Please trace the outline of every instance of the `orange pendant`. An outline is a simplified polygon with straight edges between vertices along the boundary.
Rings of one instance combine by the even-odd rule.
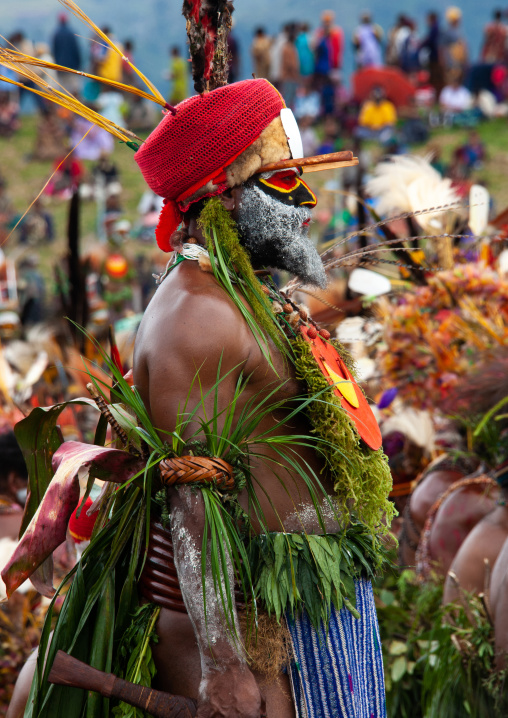
[[[360,436],[371,449],[376,450],[380,448],[382,444],[381,433],[375,417],[363,393],[355,381],[341,357],[333,345],[325,341],[322,337],[310,338],[308,334],[308,327],[300,327],[303,338],[310,344],[312,353],[320,370],[330,385],[334,385],[334,393],[340,399],[342,407],[353,421]]]

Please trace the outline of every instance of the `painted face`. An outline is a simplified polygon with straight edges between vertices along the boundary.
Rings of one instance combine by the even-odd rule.
[[[290,171],[291,176],[280,177],[287,174],[287,170],[283,172],[267,173],[252,179],[244,185],[238,212],[237,222],[242,242],[249,252],[254,266],[259,267],[272,267],[290,272],[309,284],[316,285],[322,288],[326,287],[326,275],[319,255],[308,236],[311,214],[310,208],[316,204],[316,198],[295,172]]]
[[[260,189],[275,199],[287,205],[298,207],[313,207],[317,204],[317,200],[313,192],[294,170],[290,169],[272,173],[269,177],[261,175],[255,178],[254,183],[258,185]]]

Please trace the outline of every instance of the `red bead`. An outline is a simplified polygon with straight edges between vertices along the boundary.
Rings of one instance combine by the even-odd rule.
[[[316,328],[312,326],[311,325],[308,329],[307,334],[310,339],[314,339],[318,336],[318,332]]]
[[[287,303],[283,305],[283,311],[288,314],[292,313],[293,309],[292,305],[288,303]]]
[[[321,329],[319,332],[319,333],[323,339],[328,340],[329,340],[331,335],[329,331],[325,329]]]
[[[264,293],[268,295],[270,294],[270,289],[265,285],[261,285],[261,288]]]

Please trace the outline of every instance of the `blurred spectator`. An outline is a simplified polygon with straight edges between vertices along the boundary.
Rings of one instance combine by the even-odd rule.
[[[19,267],[19,281],[18,285],[21,311],[21,321],[23,325],[37,324],[44,320],[45,316],[45,302],[46,292],[44,280],[39,270],[39,259],[36,253],[32,253],[22,260]]]
[[[481,52],[481,58],[482,62],[489,64],[501,63],[505,61],[506,55],[508,35],[508,29],[502,20],[502,10],[496,9],[493,14],[493,21],[487,24],[484,30],[484,35],[483,44]]]
[[[71,145],[75,147],[73,155],[77,160],[88,160],[97,161],[103,152],[111,154],[115,145],[113,136],[103,129],[83,118],[77,116],[73,118],[70,140]]]
[[[253,61],[255,78],[261,78],[270,79],[271,50],[272,42],[271,36],[268,36],[263,28],[260,27],[256,29],[251,47],[251,54]]]
[[[91,54],[93,67],[92,72],[98,76],[103,78],[120,82],[122,81],[123,67],[123,61],[120,55],[111,48],[108,44],[102,41],[92,42],[91,49]],[[122,53],[124,47],[117,41],[109,27],[104,27],[101,31],[111,39]]]
[[[460,72],[460,78],[464,80],[465,71],[468,59],[467,45],[462,33],[461,25],[462,13],[460,9],[455,6],[451,6],[446,11],[447,28],[443,31],[441,38],[441,42],[443,50],[443,59],[445,75],[445,82],[450,84],[450,74]]]
[[[317,55],[320,55],[322,64],[325,56],[327,60],[327,69],[322,65],[320,69],[316,68],[316,72],[323,74],[333,73],[336,77],[338,73],[342,68],[343,63],[344,41],[344,34],[342,28],[333,24],[335,15],[333,11],[327,10],[322,13],[321,18],[321,26],[317,29],[314,39],[314,45]]]
[[[311,116],[305,116],[300,119],[299,124],[301,139],[302,139],[303,153],[304,157],[313,156],[317,154],[319,145],[317,135],[315,130],[313,127],[313,122]]]
[[[378,139],[384,143],[393,135],[393,131],[397,120],[397,112],[395,106],[386,97],[383,88],[379,87],[374,87],[371,93],[370,99],[366,100],[361,108],[358,122],[357,135],[360,139]]]
[[[438,16],[435,12],[430,12],[427,16],[427,20],[428,30],[427,34],[420,44],[420,50],[424,52],[427,66],[429,71],[429,81],[438,96],[443,87],[443,70],[440,55],[440,32]]]
[[[58,17],[58,27],[52,38],[52,54],[56,64],[73,69],[78,71],[82,69],[82,62],[81,51],[76,36],[69,27],[66,13],[61,13]],[[73,94],[79,93],[80,87],[80,77],[66,72],[58,71],[58,82],[66,89]]]
[[[28,482],[28,476],[24,458],[13,431],[9,430],[0,434],[0,454],[1,458],[0,481],[0,511],[1,521],[0,538],[8,537],[17,540],[23,516],[23,511],[26,501]]]
[[[62,148],[66,147],[68,143],[68,139],[66,131],[66,124],[60,113],[62,109],[50,102],[45,112],[40,114],[37,123],[36,135],[33,152],[31,156],[31,160],[44,161],[50,160],[52,161],[61,156]]]
[[[418,107],[430,110],[434,106],[436,99],[436,92],[430,81],[430,73],[426,70],[420,70],[416,75],[415,102]]]
[[[227,37],[227,44],[230,57],[229,64],[229,76],[228,81],[232,83],[238,80],[240,71],[240,52],[238,42],[232,30],[231,30]],[[234,20],[233,22],[232,29],[234,26]]]
[[[301,77],[307,77],[312,75],[314,71],[314,54],[311,46],[310,27],[307,23],[303,23],[299,28],[295,42],[296,47],[299,59],[300,73]]]
[[[388,34],[385,61],[387,65],[392,65],[399,66],[400,50],[403,43],[409,33],[408,20],[404,14],[399,14],[393,27]]]
[[[59,197],[65,199],[69,199],[72,195],[73,190],[78,186],[84,175],[84,169],[82,165],[76,157],[76,150],[72,155],[57,159],[54,166],[55,170],[53,175],[45,190],[46,194]]]
[[[410,75],[418,72],[420,68],[420,41],[417,34],[416,23],[410,19],[406,19],[406,32],[399,49],[399,66],[404,72]]]
[[[176,46],[172,46],[170,53],[170,79],[172,83],[169,103],[175,105],[187,98],[189,96],[188,79],[188,64],[185,59],[181,56],[180,49]]]
[[[296,94],[294,113],[297,119],[308,117],[314,120],[318,118],[320,111],[321,102],[319,93],[313,88],[312,78],[307,78],[299,87]]]
[[[106,86],[101,86],[100,92],[95,102],[96,105],[102,115],[107,119],[119,126],[123,126],[124,122],[124,111],[126,108],[126,104],[124,98],[121,93],[109,88]]]
[[[355,59],[357,68],[376,67],[383,66],[381,41],[382,43],[383,32],[379,25],[375,25],[372,21],[370,12],[364,11],[360,17],[360,23],[355,32],[353,38],[353,44],[355,48]]]
[[[473,170],[480,169],[486,158],[486,150],[485,146],[476,130],[472,130],[469,134],[466,143],[459,148],[460,155],[468,173],[469,174]]]
[[[143,131],[148,131],[153,129],[157,123],[156,110],[154,103],[136,95],[132,95],[126,118],[127,127],[134,132]]]
[[[126,39],[123,45],[124,49],[124,56],[128,59],[122,61],[122,71],[123,77],[122,81],[127,85],[136,86],[138,85],[139,79],[131,65],[134,64],[134,42],[130,39]]]
[[[323,139],[317,150],[317,154],[328,154],[336,151],[341,148],[338,145],[339,139],[339,128],[337,120],[331,116],[326,116],[323,125]]]
[[[286,43],[282,46],[280,76],[280,82],[281,92],[286,102],[287,106],[293,109],[295,101],[296,93],[300,76],[299,71],[299,59],[295,44],[296,36],[296,29],[293,24],[288,33]]]
[[[460,121],[463,115],[473,108],[473,98],[470,92],[461,82],[460,71],[456,69],[455,74],[450,74],[450,83],[444,87],[439,96],[439,105],[444,117],[445,124],[452,124],[457,121]]]
[[[9,137],[13,135],[15,131],[19,129],[20,125],[19,120],[19,104],[16,99],[15,93],[7,91],[0,90],[0,137]]]
[[[19,234],[21,244],[27,244],[33,246],[50,243],[54,240],[54,225],[52,216],[45,210],[43,198],[42,197],[34,201],[34,202],[19,226],[20,233]]]
[[[117,166],[113,162],[109,154],[103,152],[94,168],[92,170],[92,174],[95,180],[98,181],[105,186],[114,182],[119,182],[119,174]]]
[[[442,110],[449,113],[461,112],[470,109],[473,103],[473,99],[471,94],[467,88],[463,86],[460,80],[460,72],[459,71],[451,75],[451,82],[444,87],[439,97],[439,103]]]
[[[35,93],[29,92],[29,90],[35,88],[36,86],[34,82],[25,78],[20,75],[16,75],[16,80],[21,83],[22,87],[20,88],[19,101],[21,106],[23,103],[23,97],[29,94],[36,104],[38,109],[42,111],[46,109],[48,102],[42,97]],[[8,38],[8,45],[22,53],[30,56],[34,56],[34,44],[25,35],[22,31],[17,31]]]
[[[15,213],[12,201],[6,190],[7,185],[6,180],[2,177],[0,177],[0,242],[3,242],[8,235],[14,221]]]
[[[292,26],[289,22],[283,26],[275,38],[272,45],[271,54],[270,77],[272,82],[279,88],[282,56],[282,50],[287,41],[288,33]]]

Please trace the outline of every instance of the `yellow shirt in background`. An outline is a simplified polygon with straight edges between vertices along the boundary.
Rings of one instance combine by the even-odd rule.
[[[379,103],[369,100],[364,103],[361,109],[359,119],[359,125],[374,130],[379,130],[386,126],[394,125],[397,121],[397,114],[395,106],[388,100],[384,100]]]

